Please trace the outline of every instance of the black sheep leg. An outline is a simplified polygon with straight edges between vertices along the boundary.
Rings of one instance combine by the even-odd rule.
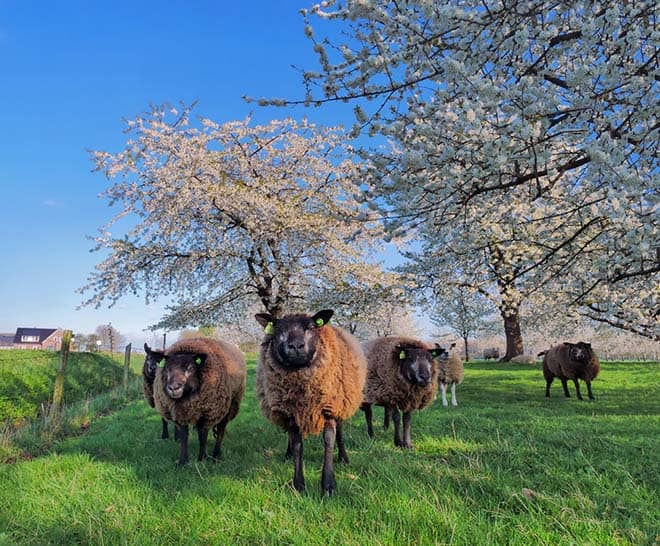
[[[591,383],[590,381],[585,381],[587,388],[588,392],[588,396],[590,400],[595,400],[595,398],[592,392]]]
[[[401,432],[400,419],[401,421],[399,409],[395,407],[392,412],[392,416],[394,424],[394,445],[397,447],[403,447],[403,441]]]
[[[392,419],[392,410],[393,410],[391,406],[385,406],[384,409],[384,416],[383,429],[386,430],[389,428],[391,417]]]
[[[562,385],[565,397],[570,397],[570,395],[567,384],[567,379],[563,378],[560,378]]]
[[[203,461],[207,456],[207,444],[208,432],[209,430],[207,424],[203,420],[199,420],[196,426],[198,437],[199,444],[199,448],[198,461]]]
[[[577,397],[579,400],[583,400],[583,398],[580,391],[578,379],[574,377],[573,381],[576,389],[576,393]]]
[[[180,441],[180,432],[179,427],[175,422],[174,425],[174,440],[176,441]]]
[[[291,442],[291,436],[289,433],[287,443],[287,448],[285,454],[285,460],[290,460],[293,456],[293,452]]]
[[[167,439],[169,438],[168,425],[167,420],[161,417],[162,427],[161,439]]]
[[[213,432],[216,440],[214,448],[212,454],[212,458],[214,462],[220,459],[222,443],[228,421],[227,416],[223,420],[214,427]]]
[[[289,430],[289,444],[293,458],[294,467],[293,486],[297,491],[302,492],[305,490],[305,482],[303,472],[303,442],[301,433],[297,425],[293,424]]]
[[[413,448],[411,438],[411,411],[403,412],[403,447],[410,450]]]
[[[547,379],[546,380],[546,384],[545,397],[550,397],[550,387],[553,382],[554,378],[555,377],[551,377]]]
[[[178,465],[182,466],[188,463],[188,435],[189,429],[188,425],[178,425],[179,434],[180,450],[180,454],[178,462]]]
[[[343,436],[343,423],[341,419],[337,419],[336,424],[336,441],[338,449],[338,461],[348,464],[349,462],[348,456],[345,448]]]
[[[372,420],[372,408],[371,404],[367,403],[362,403],[361,408],[364,411],[365,415],[368,437],[373,438],[374,436]]]
[[[336,421],[332,418],[326,418],[325,422],[323,435],[324,445],[324,457],[322,471],[322,476],[321,485],[323,493],[329,496],[332,496],[336,487],[335,475],[333,461],[334,447],[336,436]]]

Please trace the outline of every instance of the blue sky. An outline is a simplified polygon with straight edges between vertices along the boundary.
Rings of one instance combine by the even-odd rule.
[[[313,3],[295,0],[236,2],[167,2],[124,0],[109,2],[34,2],[22,0],[0,0],[0,99],[3,106],[3,129],[0,133],[0,251],[0,332],[13,332],[18,327],[61,327],[87,333],[108,322],[136,341],[147,335],[141,331],[160,317],[166,301],[147,307],[141,299],[126,297],[113,308],[75,310],[83,298],[74,291],[83,285],[101,255],[88,252],[92,246],[88,238],[113,215],[105,202],[96,196],[109,184],[102,174],[93,172],[87,149],[118,151],[124,143],[122,118],[130,118],[154,104],[200,101],[195,112],[219,122],[241,119],[252,112],[255,122],[291,115],[326,124],[351,123],[350,106],[291,110],[267,109],[243,102],[242,95],[299,98],[303,95],[300,75],[291,65],[314,69],[317,64],[298,9]]]

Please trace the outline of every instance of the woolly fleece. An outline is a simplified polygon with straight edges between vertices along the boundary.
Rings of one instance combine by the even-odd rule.
[[[432,376],[429,385],[425,387],[412,385],[401,376],[398,370],[398,354],[397,345],[421,348],[431,350],[430,346],[416,339],[398,336],[387,336],[368,341],[364,344],[364,348],[368,364],[368,371],[363,400],[367,403],[384,406],[396,405],[403,412],[422,409],[430,404],[436,397],[438,386],[438,366],[434,363],[432,367]]]
[[[224,419],[231,421],[238,412],[246,384],[246,371],[245,358],[238,348],[229,343],[205,338],[195,338],[178,341],[166,350],[167,355],[177,353],[202,353],[208,355],[201,372],[199,392],[175,401],[167,395],[165,389],[165,368],[158,368],[154,385],[154,395],[155,407],[165,419],[171,420],[180,425],[195,424],[202,417],[210,428]]]
[[[292,418],[303,436],[321,433],[327,416],[345,421],[353,416],[360,407],[366,375],[366,361],[360,345],[352,335],[337,326],[325,325],[319,329],[316,355],[309,366],[294,370],[287,370],[273,360],[271,350],[272,336],[267,335],[261,346],[256,377],[256,394],[265,417],[278,426],[288,431]]]
[[[592,381],[598,374],[600,370],[599,361],[593,350],[590,350],[591,357],[590,361],[583,363],[570,360],[569,353],[569,347],[563,343],[552,347],[546,352],[543,358],[543,371],[545,379],[549,379],[549,375],[553,377],[557,377],[561,379],[581,379],[585,381]]]
[[[459,384],[463,381],[464,375],[464,367],[462,359],[453,351],[447,359],[437,359],[438,363],[438,382],[448,384],[454,383]]]

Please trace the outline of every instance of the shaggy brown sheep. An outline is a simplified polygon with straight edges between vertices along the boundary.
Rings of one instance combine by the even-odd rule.
[[[188,462],[188,428],[191,424],[196,426],[199,442],[199,450],[198,461],[206,458],[206,443],[209,430],[213,429],[216,441],[212,456],[215,461],[220,455],[221,445],[228,422],[237,415],[246,384],[246,368],[244,356],[234,345],[225,342],[203,338],[181,340],[172,345],[165,353],[163,367],[159,369],[154,382],[154,403],[163,418],[174,421],[179,433],[180,449],[179,466]]]
[[[254,317],[265,329],[265,337],[261,346],[256,381],[256,392],[263,414],[272,422],[289,433],[287,454],[293,457],[294,468],[293,485],[297,491],[304,491],[305,487],[302,462],[303,458],[303,437],[322,432],[325,446],[321,486],[325,494],[332,495],[336,487],[333,459],[335,439],[338,447],[340,461],[349,462],[342,436],[342,423],[356,412],[360,405],[366,374],[366,363],[361,347],[352,335],[341,329],[328,324],[333,314],[333,310],[323,310],[314,315],[294,314],[277,319],[268,314],[258,314]]]
[[[583,400],[580,390],[578,380],[583,379],[587,386],[589,399],[594,400],[591,386],[591,382],[598,374],[600,370],[599,361],[590,344],[583,342],[573,343],[565,342],[538,354],[543,357],[543,373],[546,380],[546,387],[545,396],[550,397],[550,387],[555,377],[560,379],[566,397],[570,397],[567,385],[567,380],[572,379],[575,385],[577,398]]]
[[[385,428],[388,428],[390,416],[394,422],[394,444],[398,447],[412,448],[410,427],[412,411],[422,409],[430,404],[436,397],[438,385],[437,377],[438,369],[433,359],[444,349],[432,348],[422,342],[412,338],[397,336],[388,336],[371,340],[363,345],[368,365],[368,370],[364,393],[364,400],[360,408],[365,412],[368,435],[373,438],[372,409],[373,404],[385,407]],[[403,412],[403,437],[401,433],[399,411]]]

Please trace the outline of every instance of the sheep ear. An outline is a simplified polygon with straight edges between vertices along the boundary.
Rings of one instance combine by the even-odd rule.
[[[259,313],[254,315],[254,316],[256,320],[261,326],[265,328],[270,323],[274,323],[274,319],[273,318],[270,314],[264,313]]]
[[[315,325],[320,328],[326,324],[328,324],[330,320],[334,313],[334,310],[322,310],[315,314],[312,318]]]
[[[146,354],[148,354],[152,351],[151,350],[147,343],[145,341],[144,346],[144,350]]]

